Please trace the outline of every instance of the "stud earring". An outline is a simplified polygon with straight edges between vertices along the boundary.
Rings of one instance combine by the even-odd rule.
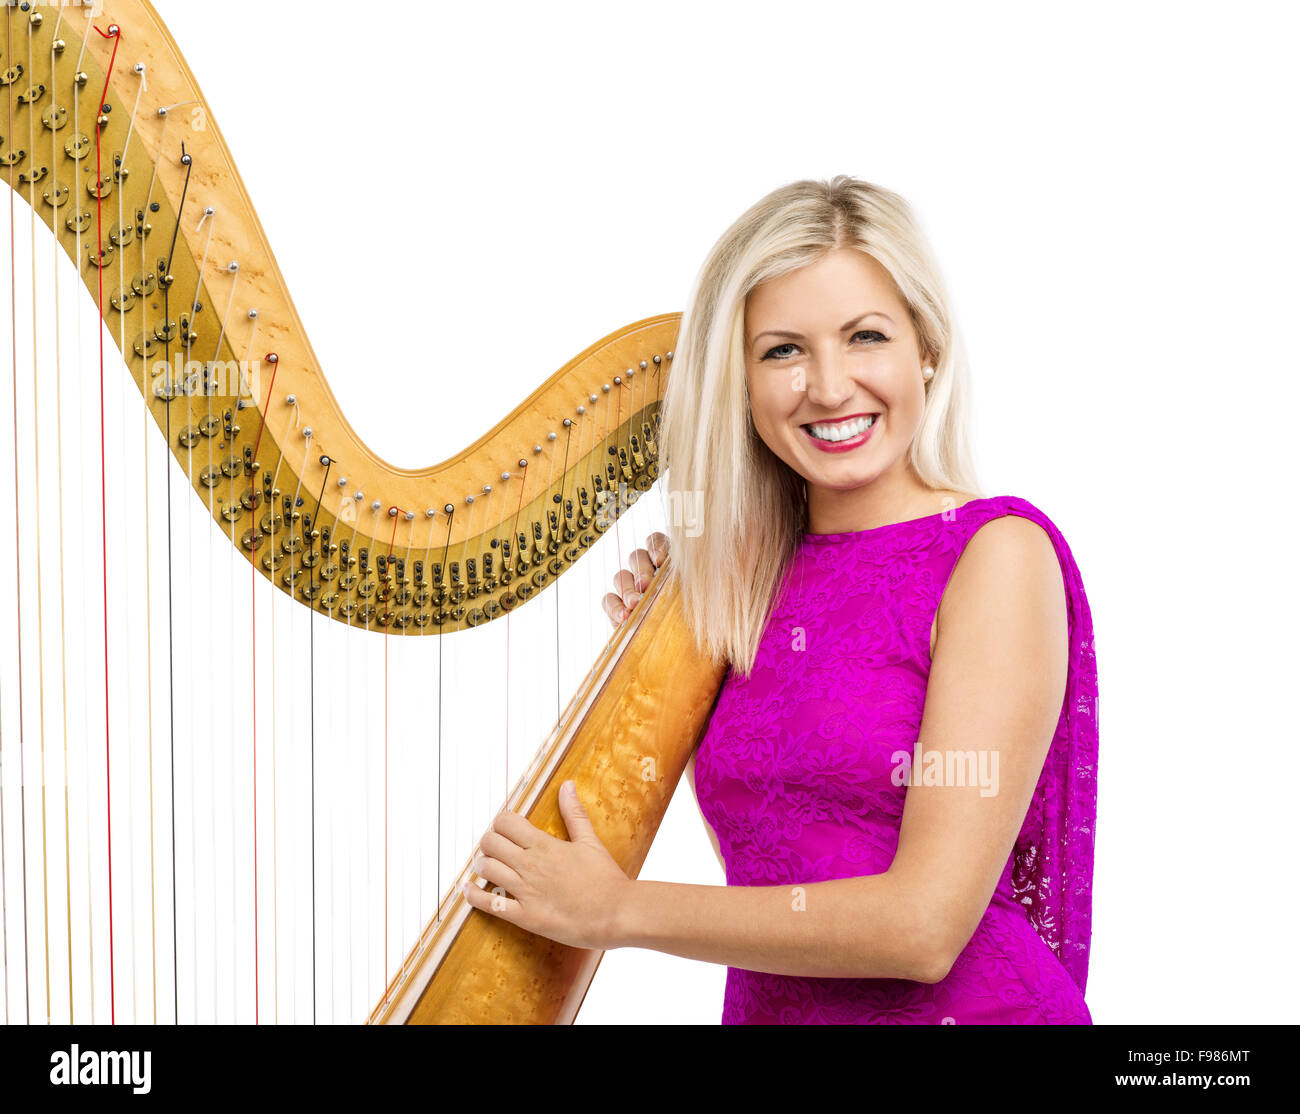
[[[923,367],[922,374],[924,380],[929,381],[934,376],[934,369],[928,365]]]

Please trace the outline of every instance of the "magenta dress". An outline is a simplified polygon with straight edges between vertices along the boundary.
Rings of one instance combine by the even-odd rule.
[[[940,514],[855,532],[804,536],[780,589],[749,679],[729,670],[697,753],[695,775],[699,806],[718,837],[729,886],[788,886],[887,871],[896,851],[907,786],[894,784],[895,751],[912,752],[920,730],[930,664],[929,635],[938,604],[964,546],[983,523],[1011,513],[1035,521],[1049,534],[1059,559],[1068,602],[1069,658],[1066,691],[1056,731],[1021,831],[981,922],[947,976],[935,985],[898,978],[809,978],[728,968],[722,1024],[843,1023],[960,1024],[1001,1023],[1034,1024],[1092,1023],[1084,998],[1089,957],[1098,742],[1096,672],[1090,611],[1076,564],[1064,539],[1046,515],[1022,498],[1003,496],[977,499]]]

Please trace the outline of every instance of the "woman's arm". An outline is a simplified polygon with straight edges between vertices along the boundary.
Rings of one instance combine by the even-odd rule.
[[[514,895],[505,899],[470,886],[471,904],[549,938],[586,948],[640,947],[751,970],[814,977],[896,977],[936,983],[945,976],[985,913],[1024,818],[1063,705],[1068,649],[1064,584],[1052,542],[1033,521],[1008,515],[978,529],[958,561],[940,606],[936,642],[919,739],[920,752],[973,751],[997,771],[996,791],[987,796],[981,787],[913,784],[908,788],[895,860],[885,873],[790,886],[702,886],[627,879],[593,834],[581,804],[561,798],[572,842],[543,834],[518,815],[503,812],[484,838],[481,875]]]
[[[801,886],[711,887],[635,881],[628,890],[613,933],[615,946],[636,946],[757,971],[824,977],[900,977],[932,982],[943,979],[982,918],[1020,830],[1060,714],[1065,691],[1068,645],[1066,601],[1059,563],[1050,539],[1034,522],[1006,515],[977,530],[957,564],[941,604],[936,643],[920,735],[920,752],[970,751],[998,776],[990,796],[980,786],[920,785],[919,769],[908,789],[896,857],[886,873]]]

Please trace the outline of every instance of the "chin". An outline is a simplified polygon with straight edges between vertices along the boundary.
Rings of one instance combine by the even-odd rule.
[[[851,491],[859,489],[868,485],[879,477],[879,472],[872,473],[848,478],[838,477],[832,480],[826,480],[816,477],[811,478],[808,482],[823,489],[838,491]]]

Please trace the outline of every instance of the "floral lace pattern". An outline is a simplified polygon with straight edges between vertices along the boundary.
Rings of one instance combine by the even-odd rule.
[[[977,499],[939,514],[848,534],[805,535],[780,589],[749,679],[729,670],[698,750],[694,775],[700,808],[719,838],[728,885],[792,885],[885,872],[896,852],[907,786],[894,784],[895,752],[912,753],[919,734],[930,666],[930,626],[958,558],[980,525],[1011,513],[1034,521],[1050,536],[1060,562],[1068,605],[1069,663],[1062,713],[1022,827],[984,917],[945,979],[933,985],[904,979],[805,978],[728,968],[722,1023],[744,1023],[1091,1023],[1084,997],[1089,957],[1098,742],[1097,683],[1091,614],[1076,564],[1064,539],[1046,515],[1022,498],[1003,496]]]

